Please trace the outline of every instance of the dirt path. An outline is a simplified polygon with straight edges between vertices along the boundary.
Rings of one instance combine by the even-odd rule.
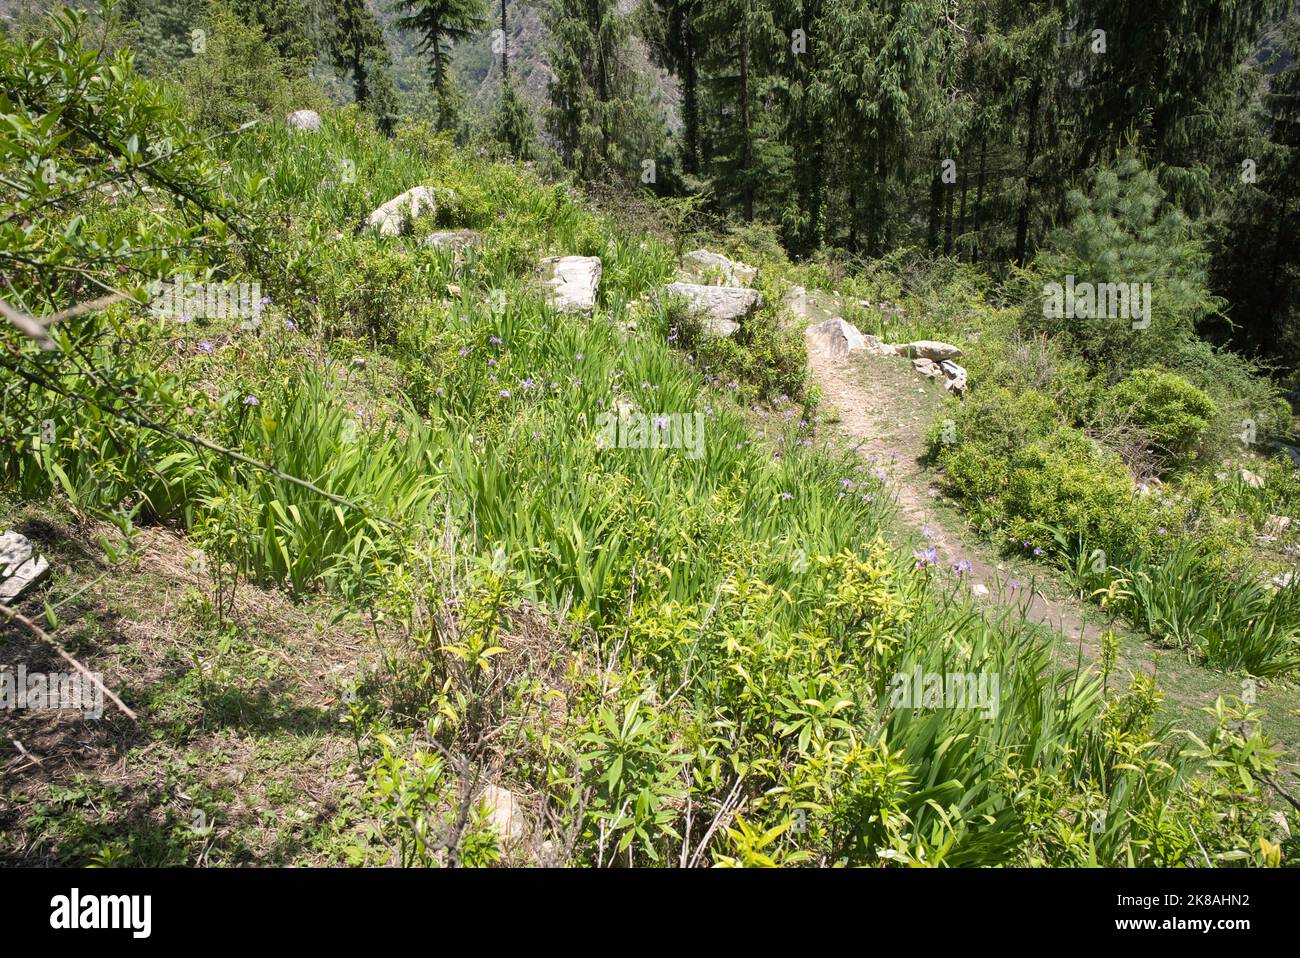
[[[1093,661],[1099,656],[1101,629],[1091,608],[1060,590],[1060,578],[1030,560],[1001,559],[992,545],[978,539],[952,504],[939,498],[934,475],[922,461],[926,435],[933,423],[942,419],[944,387],[916,373],[908,359],[859,353],[841,359],[810,354],[810,380],[822,390],[824,414],[841,442],[886,472],[897,506],[896,536],[902,544],[935,548],[935,564],[947,575],[958,561],[970,562],[969,586],[991,613],[999,607],[1017,612],[1027,607],[1027,619],[1058,632],[1057,655],[1062,664]],[[1117,665],[1121,670],[1158,676],[1166,697],[1161,707],[1162,718],[1204,736],[1211,733],[1214,722],[1206,713],[1220,697],[1241,694],[1241,676],[1224,674],[1189,661],[1184,655],[1152,646],[1146,637],[1120,627]],[[1287,766],[1300,768],[1300,690],[1288,682],[1261,683],[1258,702],[1269,718],[1269,732],[1283,749]],[[809,293],[789,306],[812,324],[840,314],[841,304],[828,294]]]
[[[839,417],[836,425],[850,447],[888,473],[901,524],[935,551],[936,566],[951,572],[957,563],[969,563],[968,581],[975,596],[986,603],[1026,609],[1028,620],[1050,627],[1077,643],[1081,637],[1086,652],[1096,653],[1101,630],[1085,618],[1080,602],[1067,597],[1051,597],[1028,582],[1018,582],[989,546],[957,531],[938,511],[937,492],[922,461],[926,432],[939,416],[944,395],[943,386],[916,373],[906,358],[859,353],[837,358],[809,352],[810,378],[821,390],[828,414]],[[812,323],[834,316],[835,300],[808,294],[795,309]]]

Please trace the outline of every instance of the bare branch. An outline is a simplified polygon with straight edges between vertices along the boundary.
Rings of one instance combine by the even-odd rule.
[[[137,715],[120,700],[97,676],[92,673],[80,662],[66,651],[57,641],[24,615],[4,604],[0,604],[0,613],[10,620],[23,626],[34,635],[51,646],[58,654],[96,687],[126,715],[133,720],[137,720]]]

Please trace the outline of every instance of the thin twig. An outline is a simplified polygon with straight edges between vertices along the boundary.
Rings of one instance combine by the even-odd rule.
[[[133,720],[137,720],[137,715],[120,700],[102,681],[62,647],[56,640],[25,616],[8,606],[0,603],[0,613],[28,629],[34,635],[51,646],[59,655],[85,677],[126,715]]]

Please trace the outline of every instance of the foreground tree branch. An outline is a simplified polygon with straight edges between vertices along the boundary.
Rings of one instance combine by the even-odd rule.
[[[127,716],[133,720],[138,720],[137,715],[94,674],[87,669],[84,665],[69,653],[52,637],[28,618],[7,605],[0,604],[0,613],[8,619],[21,625],[34,635],[49,645],[78,672],[87,679]]]

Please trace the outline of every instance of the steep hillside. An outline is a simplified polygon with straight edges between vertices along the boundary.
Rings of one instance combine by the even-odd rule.
[[[723,225],[700,216],[700,196],[657,201],[617,183],[591,191],[545,164],[513,162],[409,115],[388,136],[365,109],[332,102],[246,21],[214,14],[206,52],[166,79],[137,73],[129,47],[102,48],[96,23],[73,13],[45,26],[49,43],[0,34],[0,200],[0,523],[4,552],[0,629],[0,861],[23,865],[300,865],[670,867],[1269,867],[1293,862],[1300,839],[1294,784],[1300,585],[1287,575],[1300,543],[1300,472],[1234,430],[1250,414],[1264,437],[1291,414],[1256,368],[1195,338],[1193,318],[1209,299],[1189,222],[1159,205],[1153,173],[1128,154],[1101,165],[1070,199],[1081,212],[1003,285],[958,258],[791,259],[770,224]],[[1089,276],[1097,261],[1148,271],[1173,292],[1141,323],[1051,325],[1037,292],[1054,275]],[[543,39],[519,9],[521,71]]]

